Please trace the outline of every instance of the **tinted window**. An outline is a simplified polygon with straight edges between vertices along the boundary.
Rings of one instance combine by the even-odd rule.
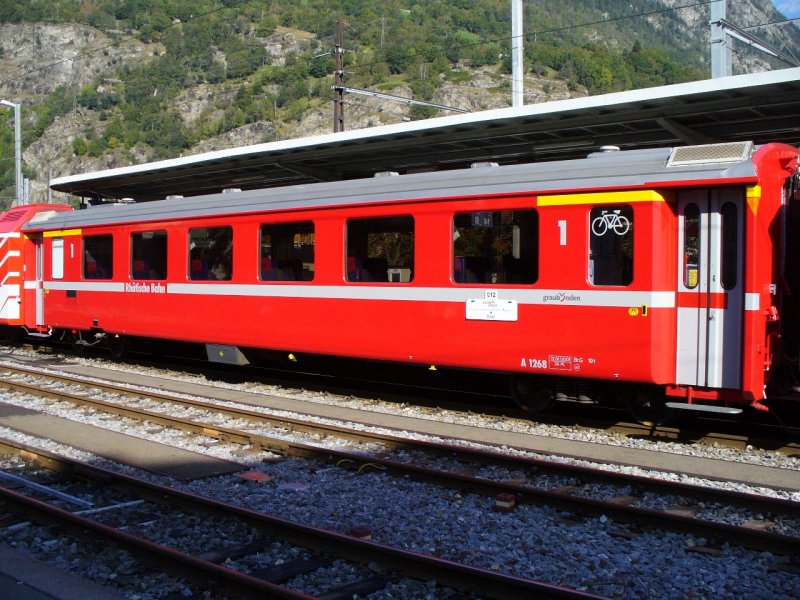
[[[532,210],[505,210],[461,213],[455,214],[453,232],[453,279],[456,283],[523,284],[534,283],[538,277],[538,251],[539,233],[538,214]]]
[[[233,236],[232,227],[217,227],[213,228],[201,228],[190,230],[189,235],[189,279],[194,280],[230,280],[232,276]]]
[[[409,282],[413,280],[414,272],[414,219],[408,216],[349,220],[347,224],[346,259],[346,280],[354,282]]]
[[[109,279],[113,277],[113,238],[109,233],[108,235],[86,236],[83,240],[83,273],[85,279]]]
[[[694,204],[689,204],[685,207],[684,214],[683,249],[684,264],[683,267],[683,274],[684,286],[689,289],[695,289],[699,284],[698,270],[699,266],[701,241],[700,236],[700,214],[698,205]]]
[[[133,233],[131,237],[131,278],[135,280],[147,279],[158,280],[164,280],[167,276],[167,231],[148,231]]]
[[[595,285],[630,285],[633,277],[633,234],[634,230],[633,209],[625,204],[618,206],[600,206],[593,208],[590,212],[590,254],[589,277],[591,283]]]
[[[313,281],[315,268],[314,259],[315,239],[314,224],[310,222],[266,224],[260,227],[260,279],[264,281]]]
[[[738,212],[735,203],[728,202],[723,205],[721,210],[722,230],[722,250],[721,283],[723,289],[730,290],[735,288],[737,284],[738,258]]]

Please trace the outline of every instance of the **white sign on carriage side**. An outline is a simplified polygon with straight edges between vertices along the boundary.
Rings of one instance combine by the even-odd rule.
[[[483,299],[467,299],[466,304],[466,320],[473,320],[498,321],[514,322],[518,320],[518,302],[514,300],[503,300],[499,298],[499,294],[497,290],[486,290]]]

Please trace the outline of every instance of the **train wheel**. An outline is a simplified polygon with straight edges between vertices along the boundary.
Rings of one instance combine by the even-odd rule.
[[[662,425],[666,424],[675,418],[676,414],[676,410],[666,406],[666,398],[657,389],[645,388],[641,388],[636,390],[632,390],[627,398],[627,408],[635,420],[641,424],[649,426]]]
[[[71,344],[73,352],[77,355],[83,354],[87,346],[83,342],[80,333],[71,333],[67,335],[66,340]]]
[[[117,334],[110,337],[108,344],[109,350],[112,356],[116,360],[120,360],[124,358],[127,353],[129,345],[129,340],[127,336]]]
[[[511,385],[511,390],[512,396],[517,406],[526,411],[534,413],[543,411],[552,407],[556,400],[556,394],[554,389],[548,387],[538,378],[523,374],[512,374]]]

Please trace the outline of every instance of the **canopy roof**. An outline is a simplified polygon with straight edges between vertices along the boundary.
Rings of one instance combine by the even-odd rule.
[[[525,163],[582,157],[603,146],[612,145],[625,149],[636,149],[747,140],[760,144],[775,141],[800,145],[800,68],[788,69],[488,111],[255,145],[53,179],[51,189],[91,198],[131,198],[137,201],[162,199],[170,195],[192,196],[219,192],[227,188],[250,189],[370,177],[383,170],[404,173],[462,168],[476,162],[489,161],[501,164]]]

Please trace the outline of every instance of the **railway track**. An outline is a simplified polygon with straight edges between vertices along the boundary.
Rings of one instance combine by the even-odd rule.
[[[398,477],[411,477],[442,486],[495,498],[500,509],[529,504],[556,506],[569,513],[567,518],[609,517],[624,525],[619,535],[636,535],[637,528],[654,528],[689,533],[717,544],[732,543],[754,549],[770,551],[793,560],[800,539],[800,504],[781,499],[707,488],[592,468],[571,466],[547,460],[502,455],[495,449],[459,449],[448,443],[413,441],[396,432],[360,430],[293,417],[273,415],[240,406],[225,406],[210,399],[191,399],[98,382],[87,382],[73,376],[57,376],[46,382],[42,376],[23,368],[16,370],[17,375],[39,378],[35,383],[2,378],[0,385],[25,394],[43,395],[99,410],[295,457],[318,460],[356,471],[375,470]],[[708,505],[737,507],[739,524],[720,522],[709,517]],[[250,422],[250,427],[197,420],[212,413],[224,415],[235,423]],[[156,410],[130,405],[131,394],[162,405]],[[320,438],[345,439],[355,446],[351,449],[318,442]],[[119,396],[113,400],[86,396],[88,390]],[[596,490],[598,485],[604,486],[601,500],[585,491]],[[773,524],[780,523],[787,533],[770,531],[779,527]],[[648,495],[656,495],[658,502],[647,502]],[[199,411],[187,417],[186,410]]]
[[[489,598],[600,598],[595,595],[559,586],[528,580],[391,547],[349,535],[292,522],[275,515],[265,514],[72,460],[38,449],[2,440],[0,446],[4,453],[16,452],[47,468],[59,470],[69,480],[72,499],[77,493],[76,482],[96,488],[121,490],[126,495],[102,511],[94,510],[82,515],[51,502],[0,485],[0,500],[32,521],[65,530],[80,538],[89,535],[106,543],[112,543],[167,571],[190,578],[203,590],[210,589],[243,597],[310,598],[343,599],[379,590],[405,577],[425,581],[430,579],[463,592]],[[281,584],[310,571],[329,568],[333,571],[349,570],[338,561],[360,564],[349,571],[360,574],[347,585],[318,594],[310,594]],[[257,554],[276,542],[304,548],[300,557],[252,568],[247,573],[231,567],[231,562],[248,564],[247,558]],[[164,543],[158,533],[197,516],[204,520],[200,524],[205,533],[200,540],[182,540],[178,547]],[[41,496],[51,496],[64,503],[63,493],[42,493],[40,485],[35,491]],[[203,546],[209,538],[220,540],[220,546],[214,549]],[[223,532],[239,532],[225,545]],[[379,573],[367,566],[377,564],[382,567]],[[290,549],[283,549],[285,557],[295,556]]]
[[[212,380],[257,381],[272,385],[294,387],[346,397],[354,395],[371,397],[377,394],[382,401],[398,404],[410,404],[433,415],[446,411],[457,413],[476,410],[488,420],[530,422],[531,413],[515,408],[510,397],[498,395],[497,390],[508,386],[495,375],[490,383],[470,378],[469,385],[456,385],[462,373],[451,374],[442,381],[434,381],[427,372],[424,384],[408,384],[407,377],[409,367],[403,367],[402,378],[389,364],[375,377],[368,379],[350,373],[342,377],[330,372],[331,366],[315,364],[308,370],[302,370],[274,367],[229,367],[208,363],[206,359],[195,359],[185,356],[172,356],[166,364],[138,356],[127,361],[133,366],[184,371],[200,374]],[[673,426],[661,425],[655,426],[632,422],[624,409],[611,406],[589,406],[582,404],[575,409],[575,402],[563,401],[553,411],[535,414],[535,423],[546,426],[575,428],[586,431],[602,431],[638,440],[692,444],[740,450],[757,448],[789,456],[800,456],[800,438],[797,430],[772,422],[760,415],[743,423],[735,420],[692,414],[681,415],[680,423]],[[50,359],[38,357],[30,365],[58,364],[62,359],[57,356]],[[348,361],[338,361],[336,365],[349,373]]]
[[[239,366],[209,363],[205,356],[193,358],[189,349],[153,360],[148,353],[138,352],[125,357],[125,362],[133,367],[167,369],[198,374],[216,380],[238,382],[256,382],[283,387],[298,388],[344,396],[377,397],[386,402],[400,404],[407,403],[432,412],[446,410],[456,412],[473,411],[502,421],[515,420],[554,426],[573,426],[591,430],[604,430],[647,440],[668,440],[680,443],[695,443],[742,449],[753,447],[800,456],[800,428],[770,415],[755,412],[744,417],[730,418],[679,410],[671,424],[647,425],[633,421],[621,397],[618,404],[584,404],[568,400],[560,401],[549,411],[532,413],[518,408],[510,396],[508,377],[492,373],[482,374],[446,369],[431,371],[426,369],[380,363],[371,364],[369,377],[365,377],[363,365],[349,360],[326,357],[304,357],[297,363]],[[785,416],[792,423],[800,423],[800,418],[793,413]]]

